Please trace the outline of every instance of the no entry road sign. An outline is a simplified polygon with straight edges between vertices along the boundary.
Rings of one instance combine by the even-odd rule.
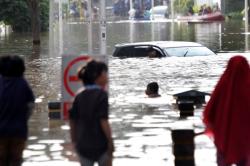
[[[83,55],[77,56],[67,55],[62,57],[62,77],[63,75],[62,82],[62,115],[63,119],[68,119],[68,110],[70,109],[73,102],[74,98],[78,92],[82,89],[83,85],[81,81],[78,78],[78,71],[90,61],[90,60],[95,59],[100,60],[105,62],[105,56],[93,56]]]

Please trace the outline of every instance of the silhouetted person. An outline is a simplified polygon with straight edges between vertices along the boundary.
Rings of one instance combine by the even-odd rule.
[[[72,141],[75,146],[77,152],[82,166],[93,166],[94,162],[98,162],[99,166],[112,166],[112,154],[114,150],[113,142],[111,134],[111,129],[108,120],[108,97],[107,92],[102,89],[106,86],[108,80],[107,75],[107,71],[108,69],[106,64],[102,62],[94,61],[94,60],[89,62],[86,66],[81,69],[78,76],[83,82],[85,89],[75,97],[72,109],[70,111],[70,119],[71,133]]]
[[[230,166],[235,163],[238,166],[249,166],[250,152],[250,143],[249,145],[250,137],[250,127],[249,123],[250,115],[250,67],[245,57],[239,56],[235,56],[230,59],[226,69],[222,75],[214,90],[210,99],[205,109],[204,114],[204,118],[203,120],[206,126],[208,132],[212,133],[214,140],[215,145],[217,149],[217,158],[218,166]]]
[[[157,51],[153,49],[150,49],[147,53],[147,57],[152,58],[160,58],[161,56],[161,54]]]
[[[219,12],[220,10],[218,3],[219,2],[215,3],[215,5],[213,7],[213,12]]]
[[[194,14],[194,11],[192,7],[190,6],[188,9],[188,15],[191,16]]]
[[[209,5],[206,9],[206,14],[211,14],[213,12],[211,7]]]
[[[204,13],[203,14],[204,10],[204,8],[205,7],[201,6],[199,11],[198,14],[199,15],[203,15]]]
[[[161,95],[160,96],[158,92],[159,88],[158,83],[156,82],[152,82],[148,84],[147,87],[146,91],[145,92],[148,97],[152,98],[156,97],[160,97]]]
[[[0,58],[0,166],[22,166],[22,154],[24,149],[28,134],[28,119],[30,118],[31,112],[34,102],[34,96],[32,90],[23,76],[25,69],[24,61],[20,57],[16,56],[4,56]]]

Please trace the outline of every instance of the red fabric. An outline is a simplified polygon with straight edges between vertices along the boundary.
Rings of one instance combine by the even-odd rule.
[[[235,56],[230,59],[228,63],[227,67],[216,86],[208,103],[205,109],[204,114],[204,118],[203,120],[207,128],[207,132],[212,132],[217,149],[223,156],[225,160],[228,164],[236,163],[247,158],[250,153],[250,69],[249,65],[247,61],[244,57],[240,56]]]

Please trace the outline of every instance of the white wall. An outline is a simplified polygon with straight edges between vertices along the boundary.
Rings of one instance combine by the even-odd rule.
[[[195,0],[195,4],[199,6],[203,5],[204,4],[211,6],[217,2],[219,3],[217,4],[220,4],[220,0]]]

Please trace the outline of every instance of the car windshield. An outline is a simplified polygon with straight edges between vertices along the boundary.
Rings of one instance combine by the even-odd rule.
[[[197,56],[201,56],[212,55],[216,54],[209,49],[205,47],[201,47],[203,46],[199,47],[180,47],[168,48],[164,48],[164,50],[168,56],[173,56],[182,57]]]

